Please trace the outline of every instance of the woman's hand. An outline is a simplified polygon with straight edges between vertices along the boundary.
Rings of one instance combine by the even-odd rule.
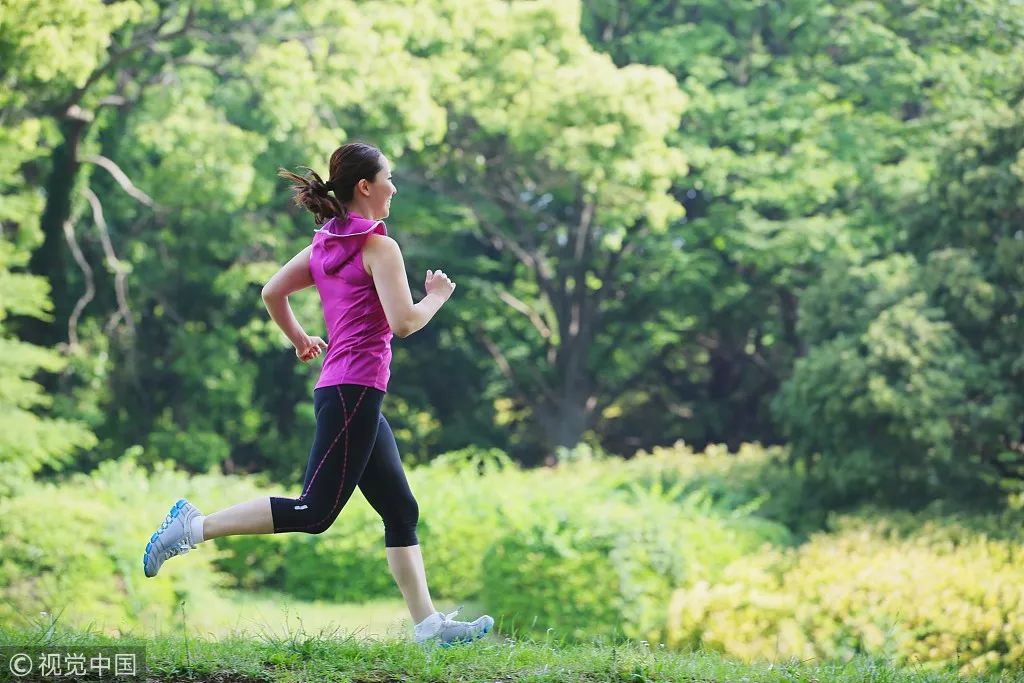
[[[434,271],[428,270],[425,281],[425,290],[427,294],[434,294],[440,297],[443,301],[447,301],[453,292],[456,286],[442,270]]]
[[[306,336],[302,343],[295,345],[295,350],[297,358],[304,363],[315,358],[328,348],[327,344],[321,337],[312,337]]]

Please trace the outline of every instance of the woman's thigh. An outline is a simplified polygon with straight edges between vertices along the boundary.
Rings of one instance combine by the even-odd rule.
[[[379,390],[355,385],[339,385],[316,390],[314,394],[317,423],[316,433],[306,469],[302,494],[297,499],[283,498],[271,498],[275,531],[304,531],[318,534],[329,526],[350,497],[361,477],[372,452],[378,428],[378,421],[383,394]]]

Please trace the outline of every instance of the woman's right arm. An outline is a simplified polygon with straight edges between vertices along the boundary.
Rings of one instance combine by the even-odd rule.
[[[456,285],[441,271],[428,271],[425,283],[426,296],[419,302],[414,304],[408,282],[403,258],[398,244],[394,239],[381,235],[370,235],[363,252],[363,259],[372,277],[388,322],[394,334],[400,337],[407,337],[427,324],[452,294]]]

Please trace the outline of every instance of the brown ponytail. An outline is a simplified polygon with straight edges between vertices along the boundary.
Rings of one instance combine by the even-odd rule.
[[[314,214],[316,224],[321,225],[333,217],[345,222],[348,216],[348,211],[345,205],[353,199],[356,184],[363,178],[372,182],[383,167],[381,152],[373,146],[362,143],[349,143],[335,150],[330,159],[330,178],[326,183],[311,169],[305,167],[309,174],[303,177],[280,167],[277,175],[291,181],[295,204],[304,207]]]

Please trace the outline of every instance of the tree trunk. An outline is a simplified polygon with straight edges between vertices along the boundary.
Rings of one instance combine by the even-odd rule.
[[[586,429],[590,426],[592,410],[587,408],[587,396],[581,392],[563,396],[559,402],[543,404],[537,416],[543,431],[545,456],[553,454],[558,447],[572,448],[579,444]]]
[[[33,320],[25,321],[21,337],[32,344],[49,347],[67,339],[67,324],[75,302],[70,289],[70,263],[67,257],[68,250],[63,230],[64,223],[71,215],[72,194],[79,166],[77,155],[79,144],[88,126],[88,120],[68,116],[59,123],[64,140],[54,150],[51,156],[52,165],[46,185],[46,204],[40,221],[45,241],[32,255],[29,265],[31,273],[47,278],[52,290],[51,297],[54,313],[52,322]]]
[[[593,385],[585,362],[591,341],[590,320],[586,320],[581,332],[565,338],[559,352],[556,367],[559,384],[552,393],[538,402],[538,417],[544,434],[546,455],[553,454],[558,447],[572,448],[579,444],[585,431],[591,426],[596,401],[591,397]]]

